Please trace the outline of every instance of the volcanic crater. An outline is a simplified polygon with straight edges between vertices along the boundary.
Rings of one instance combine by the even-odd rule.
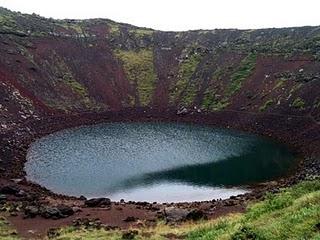
[[[23,233],[29,227],[36,224],[44,231],[48,224],[38,220],[42,217],[60,219],[49,223],[58,226],[70,223],[76,218],[93,213],[106,223],[123,227],[130,227],[130,221],[121,221],[127,217],[143,219],[157,218],[165,207],[172,206],[188,209],[200,209],[206,217],[213,218],[229,212],[243,211],[247,201],[261,198],[262,194],[319,174],[320,124],[320,27],[314,27],[248,30],[226,29],[204,30],[180,32],[165,32],[119,23],[106,19],[74,20],[57,20],[19,13],[0,8],[0,149],[1,194],[6,194],[6,203],[22,202],[24,212],[11,219],[17,225],[24,214],[30,215],[30,206],[51,206],[80,207],[80,213],[50,215],[35,211],[36,218],[27,219],[19,229]],[[295,155],[290,171],[256,182],[251,182],[249,192],[223,200],[161,204],[127,199],[111,203],[107,197],[91,200],[54,193],[35,183],[28,181],[24,169],[28,149],[36,140],[59,131],[87,125],[112,124],[147,124],[186,124],[213,129],[225,129],[270,138]],[[281,165],[288,160],[280,154],[276,161]],[[192,171],[195,175],[203,173],[200,167]],[[212,203],[216,206],[212,213]],[[122,211],[116,210],[121,205]],[[296,159],[299,163],[293,164]]]

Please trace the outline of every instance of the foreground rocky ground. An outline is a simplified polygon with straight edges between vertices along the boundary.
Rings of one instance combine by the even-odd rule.
[[[13,224],[9,225],[5,218],[0,218],[0,239],[18,239],[22,236],[35,239],[121,239],[225,239],[319,239],[320,235],[320,180],[309,180],[294,185],[285,189],[281,188],[261,195],[261,199],[251,202],[240,214],[238,209],[234,212],[224,212],[224,217],[207,219],[208,215],[205,208],[201,210],[194,204],[195,209],[191,210],[178,206],[171,207],[165,206],[155,207],[156,204],[138,203],[132,203],[131,207],[140,209],[154,207],[157,212],[157,218],[140,219],[132,216],[125,218],[122,222],[132,222],[131,227],[122,228],[118,226],[111,226],[98,218],[83,217],[78,217],[68,224],[59,226],[52,224],[45,234],[38,231],[40,227],[34,227],[21,235],[21,227],[11,219],[7,217]],[[30,212],[48,217],[54,213],[54,218],[65,217],[56,215],[58,211],[67,215],[72,214],[72,209],[61,205],[55,208],[37,209],[28,209],[27,217],[34,217]],[[114,205],[105,199],[101,199],[83,203],[97,208],[96,204],[103,204],[99,210],[111,211],[115,207],[118,211],[129,207],[123,201]],[[219,206],[216,201],[208,203],[214,212],[214,206]],[[224,206],[230,206],[226,201]],[[34,224],[39,222],[33,220]],[[8,216],[8,213],[1,213]],[[239,198],[231,198],[235,200]]]

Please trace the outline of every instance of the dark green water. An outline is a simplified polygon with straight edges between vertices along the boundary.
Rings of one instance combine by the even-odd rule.
[[[284,175],[294,163],[294,156],[283,146],[266,139],[251,135],[232,131],[192,125],[167,123],[110,123],[61,131],[43,138],[34,143],[29,150],[25,167],[28,179],[44,186],[56,192],[70,195],[92,197],[105,196],[115,200],[123,198],[129,200],[166,202],[181,201],[210,200],[216,198],[224,198],[246,192],[245,185],[256,182],[260,182]]]

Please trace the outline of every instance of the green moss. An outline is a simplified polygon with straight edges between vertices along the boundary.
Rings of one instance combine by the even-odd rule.
[[[3,240],[12,240],[21,239],[17,236],[17,232],[10,227],[9,224],[4,217],[0,216],[0,239]]]
[[[63,76],[63,80],[67,86],[68,85],[71,88],[73,92],[75,92],[80,95],[83,96],[89,95],[88,94],[87,89],[81,84],[75,80],[70,72],[65,72]]]
[[[264,104],[264,105],[259,108],[259,111],[262,112],[264,111],[274,103],[274,101],[270,99],[271,100],[267,100]]]
[[[197,67],[201,60],[202,56],[198,53],[192,51],[190,51],[187,59],[185,59],[180,63],[179,68],[176,85],[172,86],[171,88],[169,96],[170,103],[173,104],[178,100],[180,100],[180,104],[187,106],[191,105],[197,92],[197,84],[196,79],[191,79],[193,74],[195,73]]]
[[[67,65],[62,59],[57,56],[56,56],[54,60],[54,64],[52,67],[55,73],[62,76],[63,83],[70,87],[72,91],[83,97],[86,97],[88,94],[87,89],[81,84],[75,80],[71,71]]]
[[[218,111],[216,110],[221,110],[228,105],[228,103],[227,99],[221,100],[219,101],[216,95],[216,90],[211,88],[212,87],[208,87],[205,91],[202,103],[202,106],[204,109]],[[211,82],[219,82],[222,76],[226,70],[223,68],[218,67],[214,73],[213,74]]]
[[[8,14],[1,14],[0,12],[0,27],[6,30],[6,29],[9,30],[16,29],[17,27],[16,22],[13,16],[12,15],[7,13]]]
[[[276,84],[273,89],[273,90],[277,89],[283,86],[287,80],[286,78],[281,78],[276,80]]]
[[[153,53],[151,49],[144,49],[137,51],[131,51],[119,50],[115,51],[115,55],[121,60],[128,79],[132,85],[136,87],[139,97],[139,101],[141,106],[147,106],[151,102],[156,80],[156,74],[154,69],[153,58]],[[137,98],[134,104],[138,104]]]
[[[114,23],[110,23],[108,24],[109,28],[109,33],[111,37],[116,37],[120,36],[120,29],[119,24]]]
[[[302,83],[300,83],[298,84],[293,86],[291,89],[289,94],[291,95],[292,94],[302,87]]]
[[[68,26],[67,24],[68,28],[74,31],[79,34],[83,34],[83,30],[80,24],[68,24]]]
[[[314,108],[320,108],[320,99],[319,98],[315,100],[314,104]]]
[[[61,100],[56,99],[54,102],[52,99],[47,99],[46,102],[47,105],[53,108],[59,109],[63,111],[68,112],[76,108],[81,108],[89,109],[94,111],[99,109],[103,107],[102,105],[98,103],[91,99],[88,91],[86,87],[75,79],[71,70],[62,58],[55,54],[52,54],[51,59],[50,68],[55,76],[57,77],[53,82],[57,89],[61,88],[63,89],[67,87],[71,90],[69,91],[74,93],[74,96],[65,95],[61,94],[60,95]]]
[[[129,30],[129,33],[133,34],[136,38],[142,38],[147,36],[151,37],[153,35],[154,31],[152,29],[136,28],[137,29],[133,29]]]
[[[236,70],[231,76],[231,81],[226,91],[226,95],[228,96],[232,96],[234,94],[238,91],[239,91],[242,85],[243,81],[247,79],[252,73],[255,68],[256,63],[257,55],[253,53],[251,53],[245,58],[241,61],[239,66]]]
[[[208,89],[207,89],[204,94],[203,102],[202,103],[202,107],[205,109],[210,110],[216,98],[215,97],[215,91]]]
[[[291,106],[295,107],[293,108],[301,109],[301,110],[305,108],[305,103],[303,99],[299,97],[297,98],[296,98],[293,102]]]
[[[211,110],[216,111],[220,111],[227,107],[229,104],[229,102],[225,99],[220,100],[222,101],[216,101],[211,104]]]

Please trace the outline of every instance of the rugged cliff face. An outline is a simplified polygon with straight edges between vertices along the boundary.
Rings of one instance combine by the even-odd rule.
[[[46,115],[112,111],[142,107],[163,110],[172,109],[197,112],[232,111],[308,116],[315,122],[320,121],[320,27],[311,27],[251,30],[205,30],[182,32],[165,32],[142,28],[103,19],[81,20],[56,20],[43,18],[36,15],[19,14],[0,7],[0,131],[7,131],[28,120],[34,120]]]

